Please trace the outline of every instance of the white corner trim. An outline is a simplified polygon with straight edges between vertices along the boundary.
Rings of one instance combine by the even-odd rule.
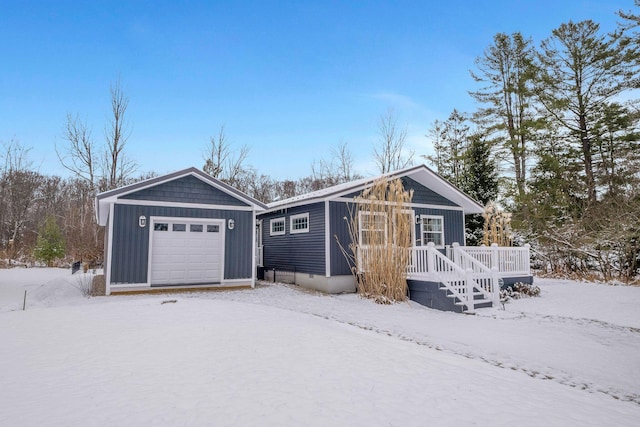
[[[330,228],[331,224],[330,217],[330,203],[327,199],[324,203],[325,205],[325,217],[324,221],[325,235],[325,277],[331,277],[331,232]]]
[[[251,288],[255,288],[255,281],[257,272],[256,257],[256,251],[257,253],[256,247],[257,235],[256,237],[257,230],[256,217],[256,213],[255,208],[252,213],[252,234],[251,267],[252,274],[251,275]]]
[[[111,269],[113,257],[112,251],[113,239],[114,217],[114,205],[111,203],[109,211],[109,216],[107,220],[108,228],[107,233],[108,237],[107,246],[107,263],[105,273],[105,294],[110,296],[111,282]]]

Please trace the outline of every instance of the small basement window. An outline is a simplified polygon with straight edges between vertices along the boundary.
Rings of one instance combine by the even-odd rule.
[[[219,232],[219,225],[214,225],[211,224],[207,225],[207,232]]]
[[[285,219],[286,218],[282,217],[281,218],[277,218],[273,219],[270,220],[270,234],[271,236],[280,235],[284,235],[286,231],[285,230]]]
[[[203,232],[203,225],[201,224],[190,224],[190,232]]]
[[[168,231],[168,223],[155,223],[154,226],[154,231]]]
[[[177,223],[172,225],[172,230],[175,232],[185,232],[186,230],[186,224],[181,224]]]
[[[293,234],[301,233],[305,233],[309,232],[309,213],[304,213],[302,214],[292,215],[290,218],[290,233]]]

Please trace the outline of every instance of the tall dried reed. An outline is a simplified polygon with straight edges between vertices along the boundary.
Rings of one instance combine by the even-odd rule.
[[[483,213],[484,222],[483,237],[482,242],[485,246],[496,242],[500,246],[512,246],[511,218],[511,214],[500,209],[491,202],[489,202],[486,206]]]
[[[361,196],[354,198],[355,203],[350,211],[350,218],[345,218],[348,222],[349,233],[351,241],[346,251],[341,245],[342,251],[350,265],[358,283],[358,291],[362,296],[373,299],[379,303],[389,303],[405,300],[407,295],[407,267],[410,261],[410,253],[409,249],[412,245],[412,229],[414,225],[409,205],[413,196],[413,191],[405,191],[401,180],[378,179],[371,187],[364,190]]]

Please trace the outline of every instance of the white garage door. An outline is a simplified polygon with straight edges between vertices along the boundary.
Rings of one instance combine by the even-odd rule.
[[[184,218],[174,218],[170,219],[153,219],[151,226],[151,285],[166,285],[220,283],[222,279],[224,254],[224,220],[216,220],[200,221]]]

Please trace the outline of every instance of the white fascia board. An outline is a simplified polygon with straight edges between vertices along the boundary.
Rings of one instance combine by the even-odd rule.
[[[254,210],[252,206],[242,206],[222,205],[202,204],[179,202],[156,201],[150,200],[119,199],[115,199],[117,200],[110,202],[114,204],[125,205],[152,206],[167,207],[193,208],[200,209],[210,209],[234,211],[245,211],[250,212]]]
[[[226,210],[231,211],[245,211],[250,212],[256,210],[251,206],[216,205],[208,204],[202,204],[179,202],[155,201],[149,200],[119,199],[114,196],[97,201],[97,214],[98,224],[102,226],[106,225],[108,213],[111,205],[117,204],[122,205],[150,206],[169,207],[174,207],[185,208]]]
[[[410,203],[406,204],[403,204],[403,206],[415,208],[438,209],[438,210],[465,211],[462,207],[459,206],[443,205],[427,204],[415,203]],[[333,201],[348,203],[353,203],[354,201],[353,199],[344,197],[340,197],[342,198],[337,198],[331,201]],[[384,202],[385,205],[396,204],[393,202]],[[370,200],[364,200],[360,203],[370,203]]]
[[[107,222],[109,213],[110,211],[110,207],[114,202],[118,198],[109,198],[100,200],[96,199],[96,214],[99,226],[105,226]]]

